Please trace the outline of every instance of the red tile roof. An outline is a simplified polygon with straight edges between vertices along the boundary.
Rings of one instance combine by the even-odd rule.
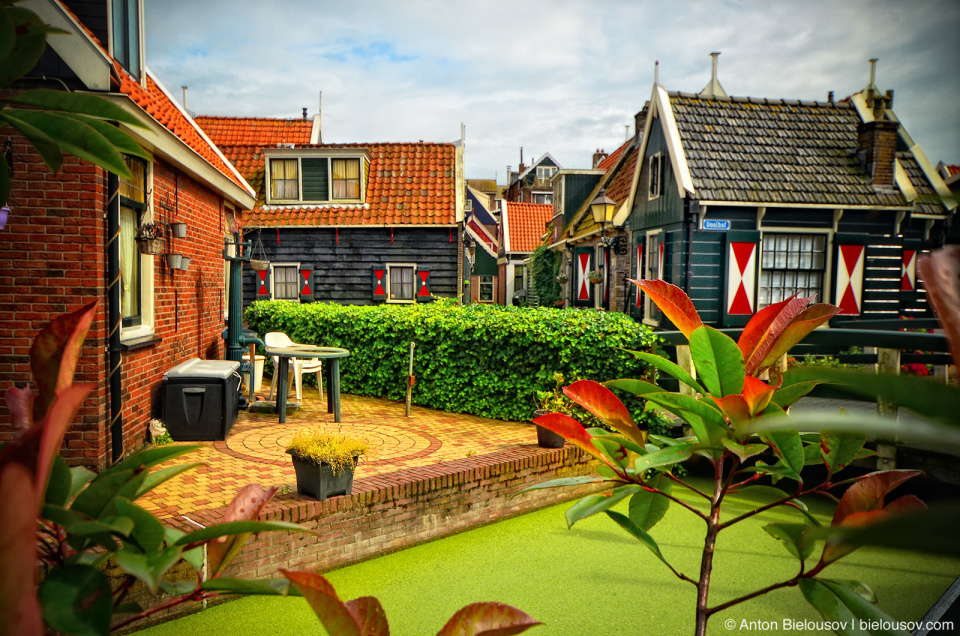
[[[960,174],[960,165],[952,164],[945,164],[945,168],[947,169],[949,176],[953,176],[959,174]]]
[[[551,221],[554,212],[553,205],[513,202],[506,202],[503,216],[506,227],[507,244],[506,248],[508,252],[531,252],[540,244],[542,236],[546,233],[546,224]]]
[[[629,139],[616,150],[604,159],[597,165],[597,169],[608,170],[615,164],[617,159],[622,152],[629,146],[633,139]]]
[[[213,145],[205,139],[196,125],[174,102],[148,70],[145,75],[146,83],[145,88],[125,71],[118,63],[114,62],[115,69],[120,79],[120,92],[127,95],[149,115],[177,137],[220,172],[245,189],[246,185],[220,156]]]
[[[242,219],[246,227],[330,226],[422,224],[433,225],[448,225],[456,223],[456,147],[448,143],[389,143],[309,144],[312,121],[263,118],[198,117],[196,121],[258,192],[258,204]],[[359,149],[369,154],[370,161],[366,174],[365,204],[266,204],[264,194],[264,149],[276,147],[278,143],[294,144],[299,148],[322,149]]]

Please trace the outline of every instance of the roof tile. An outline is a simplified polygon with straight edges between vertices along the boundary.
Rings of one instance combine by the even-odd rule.
[[[540,243],[542,237],[546,231],[546,224],[553,218],[553,206],[545,204],[507,202],[504,217],[507,226],[506,231],[509,238],[509,251],[514,252],[532,252]]]

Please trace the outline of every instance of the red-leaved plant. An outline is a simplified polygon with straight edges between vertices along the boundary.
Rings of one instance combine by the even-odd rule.
[[[639,352],[632,353],[690,388],[685,392],[671,392],[641,380],[616,380],[602,384],[584,379],[564,388],[565,395],[616,430],[587,429],[568,415],[553,413],[536,418],[534,422],[561,435],[600,461],[599,475],[561,479],[536,486],[540,488],[596,482],[608,483],[612,490],[582,498],[565,512],[568,526],[596,513],[605,513],[653,552],[679,579],[697,587],[695,634],[704,636],[710,616],[775,589],[797,586],[809,602],[830,621],[853,617],[870,621],[889,621],[866,585],[822,577],[825,568],[857,547],[868,543],[957,553],[947,540],[933,546],[921,544],[902,521],[904,513],[926,508],[914,495],[887,501],[890,491],[919,473],[912,471],[885,471],[842,480],[836,474],[857,459],[866,457],[864,427],[851,426],[853,419],[820,415],[815,419],[788,417],[785,410],[819,383],[817,377],[785,375],[772,385],[761,378],[766,370],[809,333],[838,313],[838,307],[796,297],[768,306],[753,316],[737,342],[718,330],[703,324],[692,302],[681,289],[662,281],[634,281],[688,340],[695,374],[660,356]],[[717,534],[742,521],[779,506],[798,509],[800,524],[772,523],[763,528],[800,561],[797,575],[717,605],[708,603]],[[699,574],[686,574],[671,566],[650,532],[674,502],[704,522],[706,528]],[[641,396],[652,406],[670,412],[689,426],[693,436],[681,439],[654,436],[639,428],[611,388]],[[775,483],[792,480],[796,486],[779,492],[771,502],[729,519],[720,519],[725,496],[752,488],[771,488],[755,483],[766,475]],[[712,491],[701,491],[677,476],[673,468],[696,453],[711,463],[715,480]],[[833,492],[845,486],[829,528],[807,512],[800,497],[820,493],[837,500]],[[910,515],[912,522],[924,528],[924,539],[950,528],[957,519],[957,509]],[[803,467],[816,464],[826,467],[826,478],[817,485],[804,484]],[[692,505],[673,495],[672,488],[683,487],[702,500],[702,505]],[[832,381],[858,384],[864,375],[834,375]],[[629,498],[628,515],[611,509]],[[880,423],[870,431],[889,432],[890,423]],[[814,564],[808,564],[819,542],[824,543]],[[777,459],[772,464],[756,457],[765,452]],[[957,398],[955,390],[946,401],[952,405]]]

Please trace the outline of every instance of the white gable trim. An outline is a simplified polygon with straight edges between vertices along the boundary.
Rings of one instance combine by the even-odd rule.
[[[510,252],[510,241],[508,217],[508,203],[504,198],[501,202],[502,206],[501,217],[501,222],[503,229],[503,245],[505,254]]]
[[[670,102],[669,95],[663,88],[657,87],[654,93],[660,114],[672,166],[677,179],[678,189],[678,194],[682,197],[685,191],[691,195],[695,194],[693,183],[683,149],[681,140]]]
[[[37,14],[45,24],[66,32],[65,34],[52,34],[47,37],[47,43],[71,69],[89,90],[104,91],[111,91],[110,80],[111,62],[102,49],[92,40],[88,34],[60,4],[51,0],[26,0],[20,6]]]

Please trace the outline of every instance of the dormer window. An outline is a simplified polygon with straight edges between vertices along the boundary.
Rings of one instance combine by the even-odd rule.
[[[111,53],[115,60],[135,78],[139,80],[141,75],[141,11],[140,0],[111,0],[110,6],[111,16]]]
[[[538,181],[546,181],[550,179],[557,171],[557,167],[553,166],[538,166],[536,169],[536,177]]]
[[[268,203],[361,203],[364,199],[365,161],[370,161],[364,156],[324,156],[307,151],[303,156],[291,156],[289,152],[279,152],[280,156],[267,156],[266,189]]]
[[[299,200],[299,161],[296,159],[273,159],[270,161],[271,181],[271,198],[275,200]]]

